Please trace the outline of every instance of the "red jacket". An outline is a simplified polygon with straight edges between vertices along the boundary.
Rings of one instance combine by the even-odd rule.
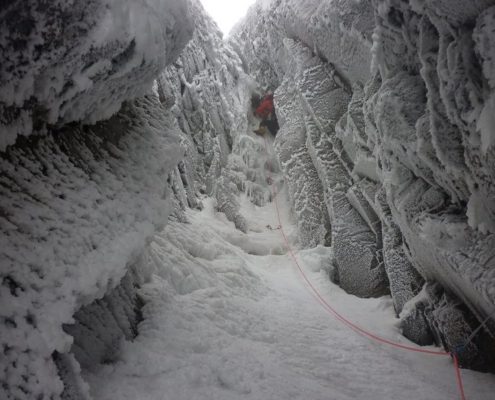
[[[272,94],[265,96],[259,106],[256,108],[255,113],[257,116],[264,120],[268,118],[274,111],[273,96]]]

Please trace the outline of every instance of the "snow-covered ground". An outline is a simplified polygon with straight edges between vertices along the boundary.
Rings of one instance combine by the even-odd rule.
[[[102,366],[85,374],[95,400],[119,400],[280,399],[369,399],[459,399],[453,366],[450,358],[411,353],[375,344],[356,334],[328,315],[318,304],[303,282],[299,273],[287,253],[279,230],[269,230],[278,226],[274,203],[259,208],[243,198],[241,211],[250,225],[247,235],[235,229],[234,224],[215,211],[213,200],[205,198],[203,211],[188,210],[189,224],[172,222],[156,238],[152,246],[152,263],[155,268],[154,279],[142,290],[147,302],[139,335],[133,343],[123,342],[121,357],[115,364]],[[310,250],[296,251],[302,267],[326,300],[351,319],[367,329],[397,342],[410,344],[397,330],[391,298],[363,299],[348,295],[330,282],[323,267],[329,260],[328,248],[318,247]],[[463,370],[466,393],[469,399],[493,399],[495,385],[494,376]],[[285,189],[278,197],[284,228],[292,241],[296,228],[289,217],[289,205]]]

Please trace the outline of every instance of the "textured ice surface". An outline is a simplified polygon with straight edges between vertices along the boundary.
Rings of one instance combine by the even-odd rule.
[[[288,40],[303,48],[313,61],[306,65],[308,90],[299,90],[296,96],[305,99],[307,120],[323,132],[328,149],[317,154],[310,151],[328,204],[329,195],[325,175],[339,164],[339,172],[334,177],[346,176],[345,196],[337,199],[343,213],[336,213],[336,221],[354,213],[367,232],[367,239],[351,240],[341,233],[336,234],[331,210],[330,218],[336,268],[340,272],[338,258],[354,254],[355,245],[361,250],[369,246],[374,257],[384,266],[397,313],[421,289],[423,279],[438,282],[444,289],[466,305],[479,321],[489,317],[495,309],[495,267],[493,254],[494,192],[493,159],[494,145],[494,61],[495,13],[492,1],[422,1],[376,0],[371,2],[343,0],[324,2],[281,0],[255,6],[230,39],[251,74],[266,87],[285,91],[289,83],[297,87],[295,70],[299,60],[287,46]],[[336,92],[320,90],[330,77],[349,95],[346,99]],[[289,186],[298,187],[297,174],[285,168],[284,172]],[[293,129],[294,140],[312,131],[306,129]],[[284,141],[289,142],[289,127],[283,127]],[[488,318],[488,327],[494,333],[493,318]],[[278,104],[282,122],[284,118],[283,104]],[[317,73],[319,63],[328,78]],[[293,198],[295,215],[301,207]],[[334,167],[318,167],[325,160]],[[453,344],[447,340],[443,342],[451,349]],[[430,323],[440,314],[433,313]],[[318,188],[316,181],[311,187]]]
[[[192,34],[193,26],[188,11],[189,1],[123,0],[56,1],[20,0],[0,5],[2,56],[0,71],[0,151],[14,143],[18,135],[28,135],[45,124],[65,123],[75,121],[90,123],[109,118],[118,111],[123,101],[141,96],[148,90],[158,73],[169,63],[174,61]]]
[[[138,258],[156,229],[164,225],[171,209],[167,177],[183,154],[177,136],[177,129],[166,110],[160,106],[157,98],[148,97],[127,105],[115,117],[91,127],[69,126],[44,137],[26,139],[22,146],[10,148],[0,159],[2,174],[0,178],[1,208],[1,314],[3,320],[0,338],[3,346],[1,376],[13,398],[55,397],[61,390],[51,356],[54,351],[68,352],[72,340],[62,329],[62,324],[71,323],[74,312],[80,307],[103,295],[118,284],[128,269]]]
[[[281,85],[275,93],[275,101],[279,123],[281,128],[276,137],[275,146],[280,162],[281,167],[285,174],[290,196],[293,202],[299,230],[299,237],[302,246],[312,247],[324,243],[328,228],[328,213],[324,205],[323,187],[318,177],[317,171],[311,159],[306,143],[306,133],[304,104],[301,100],[299,88],[295,82],[296,76],[301,67],[297,61],[292,65],[291,72],[286,75]]]
[[[16,1],[1,6],[2,62],[0,68],[1,154],[0,198],[1,284],[1,326],[0,397],[11,399],[58,398],[64,389],[64,397],[84,396],[87,391],[80,382],[78,361],[68,353],[74,340],[63,329],[63,324],[72,324],[74,312],[117,288],[130,266],[136,263],[155,231],[163,226],[176,200],[173,188],[177,182],[177,166],[185,151],[178,134],[179,129],[174,117],[153,94],[142,97],[160,70],[175,59],[191,35],[192,25],[187,2],[116,2],[112,1],[68,2]],[[117,305],[107,301],[92,307],[93,332],[104,332],[109,337],[129,336],[129,325],[137,320],[125,307],[132,307],[133,299],[117,295]],[[106,317],[97,318],[98,312],[115,315],[117,327]],[[108,119],[91,126],[72,121],[95,122]],[[74,351],[81,363],[81,351]],[[80,335],[71,331],[78,342]]]
[[[492,89],[489,84],[490,74],[485,67],[491,58],[490,9],[480,13],[490,2],[478,1],[462,5],[462,14],[455,6],[461,7],[461,3],[429,2],[422,7],[415,3],[381,2],[377,10],[377,58],[383,61],[382,86],[370,101],[373,105],[378,135],[383,141],[379,157],[384,169],[384,184],[393,215],[406,240],[415,267],[427,278],[437,280],[469,305],[478,316],[484,318],[493,312],[495,301],[493,294],[493,230],[490,226],[493,220],[493,170],[489,155],[492,150],[481,139],[479,126],[484,124],[482,110],[489,106]],[[468,25],[454,32],[450,27],[457,27],[461,22]],[[418,26],[418,31],[411,30],[411,26]],[[401,130],[395,125],[401,120]],[[406,31],[410,40],[404,40]],[[395,99],[393,107],[390,99]]]
[[[230,45],[224,42],[220,32],[214,23],[196,3],[191,8],[194,18],[195,31],[192,39],[176,62],[160,75],[158,82],[158,91],[164,103],[171,105],[181,128],[188,140],[188,150],[184,164],[187,170],[192,172],[190,183],[204,193],[216,198],[218,208],[244,232],[247,228],[246,223],[239,210],[235,194],[246,191],[257,204],[262,204],[270,198],[270,191],[263,185],[265,177],[260,175],[260,169],[265,159],[263,142],[248,131],[248,127],[255,124],[254,118],[249,118],[251,94],[257,90],[257,83],[243,71],[242,61]]]
[[[54,119],[41,120],[58,126],[43,127],[22,128],[23,137],[10,136],[3,144],[10,144],[0,156],[2,174],[0,178],[1,282],[1,325],[0,397],[16,399],[50,398],[86,398],[87,390],[80,382],[80,370],[118,359],[120,341],[133,338],[139,317],[136,307],[135,287],[130,288],[127,280],[131,267],[138,277],[130,286],[139,285],[148,275],[141,263],[153,234],[168,220],[187,222],[185,208],[199,206],[197,197],[201,191],[217,199],[217,207],[236,223],[240,231],[248,231],[247,223],[240,213],[236,194],[246,192],[261,205],[270,199],[263,168],[269,162],[275,177],[278,169],[273,153],[261,155],[264,143],[248,132],[250,95],[257,85],[242,70],[241,61],[233,50],[222,42],[220,33],[196,2],[160,2],[116,3],[92,2],[84,10],[76,5],[66,17],[68,21],[59,21],[56,10],[66,5],[48,7],[44,15],[36,15],[41,25],[36,29],[81,19],[80,36],[62,38],[61,49],[40,48],[42,56],[52,60],[50,65],[32,64],[33,68],[19,69],[18,74],[28,80],[28,74],[62,77],[69,82],[62,93],[49,89],[46,97],[31,97],[35,103],[17,105],[28,113],[45,101]],[[94,80],[79,90],[67,91],[75,78],[70,74],[88,64],[106,65],[107,58],[119,53],[122,46],[130,46],[111,69],[97,71]],[[26,8],[20,16],[41,11],[35,2],[18,3],[7,6],[13,13],[17,7]],[[196,27],[192,40],[178,57],[189,36],[193,23]],[[1,94],[10,99],[7,86],[2,86]],[[31,57],[23,48],[19,48],[20,57]],[[112,118],[91,125],[87,124],[108,117],[118,111]],[[51,22],[44,19],[50,13],[55,13]],[[103,48],[95,46],[92,39],[99,40]],[[63,56],[74,57],[72,65]],[[25,82],[9,80],[14,86]],[[86,45],[91,57],[83,52]],[[165,63],[175,62],[165,70]]]

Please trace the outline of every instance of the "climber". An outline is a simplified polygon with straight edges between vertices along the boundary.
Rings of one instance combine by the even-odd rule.
[[[254,113],[261,121],[258,129],[254,131],[257,134],[263,136],[269,131],[273,135],[275,136],[279,128],[278,122],[276,116],[273,101],[273,93],[269,93],[264,96],[261,101],[258,96],[253,96],[252,101],[253,108],[255,109]]]
[[[255,111],[255,115],[262,119],[263,120],[268,119],[274,112],[273,98],[273,94],[271,93],[266,94],[260,102],[260,104],[256,107]]]

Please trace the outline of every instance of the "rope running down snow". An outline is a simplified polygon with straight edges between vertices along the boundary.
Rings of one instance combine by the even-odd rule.
[[[374,341],[405,350],[420,353],[439,356],[452,356],[458,388],[461,400],[466,400],[462,378],[458,358],[455,353],[449,353],[442,350],[427,350],[397,343],[374,334],[360,327],[346,318],[330,305],[311,282],[300,265],[296,256],[290,245],[289,241],[285,233],[280,214],[277,198],[277,193],[271,175],[271,168],[267,168],[268,174],[268,181],[272,191],[272,197],[275,205],[277,217],[281,233],[284,239],[288,252],[293,260],[302,277],[309,287],[315,298],[326,311],[353,331]],[[266,137],[263,137],[266,155],[269,155]]]

